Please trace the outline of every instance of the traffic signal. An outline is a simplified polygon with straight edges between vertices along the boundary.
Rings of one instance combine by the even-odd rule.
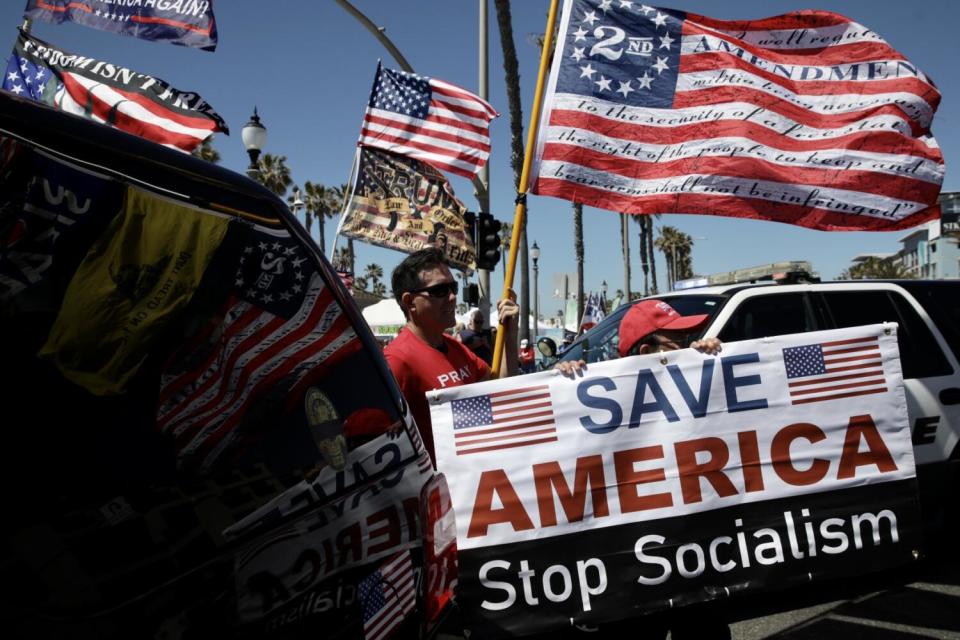
[[[499,234],[502,224],[489,213],[480,212],[477,227],[477,265],[478,269],[493,270],[500,259],[500,238]]]

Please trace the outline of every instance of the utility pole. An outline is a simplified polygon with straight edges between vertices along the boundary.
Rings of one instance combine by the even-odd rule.
[[[479,95],[483,100],[488,100],[489,95],[487,63],[488,59],[488,7],[487,0],[479,0],[479,50],[478,83]],[[483,316],[485,323],[489,322],[491,305],[490,278],[489,269],[478,269],[478,277],[480,288],[480,298],[478,306]],[[490,213],[489,186],[489,159],[481,169],[477,177],[483,189],[477,189],[475,194],[480,207],[480,211]]]

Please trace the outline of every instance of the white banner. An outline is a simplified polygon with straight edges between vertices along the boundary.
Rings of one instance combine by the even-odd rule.
[[[548,372],[429,392],[439,471],[446,473],[456,514],[458,549],[463,550],[536,540],[619,525],[692,514],[734,506],[908,479],[916,476],[894,323],[725,344],[717,357],[690,349],[597,363],[575,379]]]

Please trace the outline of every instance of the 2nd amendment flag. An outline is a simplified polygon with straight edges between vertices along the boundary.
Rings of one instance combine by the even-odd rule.
[[[178,317],[193,296],[212,256],[222,241],[229,223],[227,218],[170,202],[132,188],[128,192],[125,210],[113,220],[86,255],[68,286],[61,310],[39,355],[52,361],[67,378],[96,395],[122,394],[160,334]]]

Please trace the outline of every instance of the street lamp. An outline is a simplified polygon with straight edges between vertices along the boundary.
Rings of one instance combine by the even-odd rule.
[[[529,254],[533,261],[534,281],[534,336],[536,336],[538,330],[539,314],[539,300],[538,277],[538,260],[540,256],[540,249],[535,240],[532,246],[530,249]]]
[[[241,138],[250,159],[250,164],[246,171],[249,178],[255,179],[259,176],[258,159],[262,150],[266,143],[267,131],[260,121],[255,107],[250,121],[243,126],[241,133]]]
[[[605,280],[603,280],[601,286],[601,291],[603,295],[604,299],[606,296],[608,290],[608,286]]]

